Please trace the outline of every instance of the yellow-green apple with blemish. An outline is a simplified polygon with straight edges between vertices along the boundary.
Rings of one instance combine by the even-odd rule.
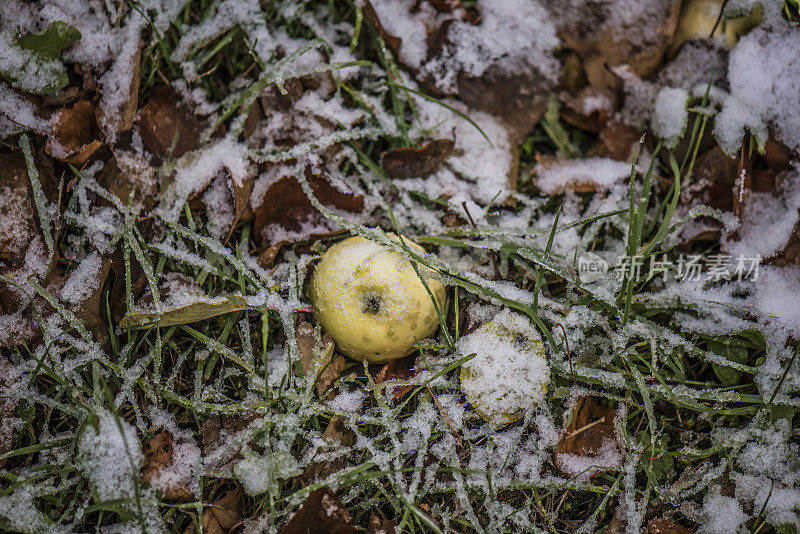
[[[324,254],[316,267],[309,286],[310,298],[316,309],[317,317],[323,329],[332,335],[340,352],[355,359],[378,363],[400,358],[412,352],[416,343],[433,335],[440,323],[431,295],[432,293],[440,310],[444,310],[446,292],[442,283],[434,277],[434,271],[418,263],[419,277],[410,261],[394,250],[357,235],[332,245]],[[403,238],[408,246],[424,252],[419,245]],[[395,234],[387,234],[392,240],[400,240]],[[420,278],[424,278],[431,294],[425,288]]]

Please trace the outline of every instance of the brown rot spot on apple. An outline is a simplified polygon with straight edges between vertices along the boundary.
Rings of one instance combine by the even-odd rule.
[[[377,314],[381,310],[383,298],[376,292],[370,291],[362,294],[361,299],[361,312],[367,314]]]

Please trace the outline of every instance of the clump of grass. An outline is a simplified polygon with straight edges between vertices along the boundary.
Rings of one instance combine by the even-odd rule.
[[[319,211],[348,230],[391,247],[418,263],[437,270],[451,288],[450,310],[441,310],[442,329],[436,339],[421,345],[421,381],[411,381],[412,391],[398,405],[373,382],[374,371],[350,360],[333,391],[368,391],[362,413],[341,412],[313,394],[313,384],[302,373],[293,339],[310,258],[302,254],[267,273],[246,261],[252,247],[252,223],[238,224],[225,247],[208,232],[205,216],[187,207],[178,223],[158,223],[160,232],[194,256],[190,262],[154,245],[134,215],[121,206],[122,228],[112,239],[124,254],[124,282],[110,277],[102,290],[100,311],[111,326],[101,342],[42,286],[37,289],[63,319],[58,329],[45,325],[45,311],[36,309],[45,340],[40,346],[3,349],[3,355],[24,368],[24,388],[12,450],[0,456],[5,465],[0,500],[29,487],[44,521],[90,531],[122,521],[142,521],[140,497],[105,502],[97,498],[75,460],[85,431],[95,424],[100,409],[137,428],[143,442],[156,433],[146,413],[155,406],[200,440],[205,422],[235,417],[256,421],[232,442],[223,460],[233,459],[241,446],[266,457],[278,450],[303,462],[334,417],[343,418],[371,445],[340,452],[338,468],[320,480],[298,477],[274,478],[267,493],[246,496],[244,518],[258,518],[266,528],[277,529],[312,490],[325,484],[336,488],[360,526],[378,511],[408,532],[457,532],[549,529],[557,533],[606,527],[620,498],[682,517],[678,498],[701,500],[711,481],[721,479],[738,446],[711,440],[714,428],[745,428],[754,417],[792,417],[793,409],[764,398],[752,378],[768,347],[763,338],[748,332],[718,337],[683,329],[681,318],[704,313],[693,304],[658,299],[658,280],[629,274],[611,297],[575,278],[572,259],[553,247],[560,233],[572,231],[622,243],[628,256],[652,257],[673,251],[668,239],[677,227],[673,217],[683,184],[691,174],[695,155],[680,162],[672,152],[658,153],[642,181],[631,172],[628,206],[560,223],[561,198],[542,199],[531,212],[531,227],[519,231],[495,227],[461,227],[414,238],[440,254],[419,253],[385,237],[384,230],[413,233],[415,229],[398,227],[389,210],[375,215],[384,228],[366,227],[325,208],[315,197],[302,172],[296,176]],[[466,416],[457,441],[435,405],[443,395],[464,404],[456,377],[465,359],[454,352],[468,304],[491,301],[529,316],[549,341],[553,378],[540,414],[558,429],[570,397],[578,392],[598,396],[620,407],[619,424],[629,463],[589,480],[563,478],[552,463],[552,443],[534,453],[543,463],[539,477],[519,477],[509,457],[540,430],[532,415],[499,430],[487,427],[475,414]],[[133,308],[133,270],[142,270],[154,300],[165,273],[179,273],[195,280],[206,295],[269,295],[244,310],[188,324],[135,330],[113,327],[113,285],[125,282],[126,310]],[[278,74],[282,59],[261,65],[241,28],[231,27],[193,52],[207,72],[196,82],[213,101],[226,102],[233,79],[248,78],[250,86],[224,107],[219,121],[231,125],[263,87],[283,81]],[[381,149],[411,145],[408,133],[415,120],[414,101],[405,88],[387,78],[399,68],[371,26],[354,45],[365,60],[381,64],[386,73],[384,103],[398,123],[400,136],[371,135],[366,142],[351,141],[358,157],[346,167],[377,190],[384,179],[376,162]],[[212,5],[210,1],[190,2],[163,36],[153,31],[142,55],[142,97],[154,86],[181,76],[169,56],[187,27],[201,21]],[[193,502],[149,501],[175,533],[197,523],[206,507],[234,485],[234,477],[214,475],[217,463],[202,465],[199,494]],[[523,161],[533,166],[533,152],[582,156],[589,141],[582,134],[559,123],[556,111],[522,143]],[[493,281],[442,261],[446,249],[489,254],[506,268],[501,279],[535,294],[532,303],[501,292]],[[293,38],[317,38],[300,18],[287,19],[270,4],[273,24],[284,27]],[[418,210],[455,209],[447,200],[411,195]],[[583,322],[572,319],[564,331],[581,344],[569,355],[560,325],[571,310],[580,310]],[[67,221],[58,235],[84,240],[84,227]],[[357,7],[331,7],[332,18],[356,21]],[[690,132],[689,146],[698,146],[706,117],[699,118]],[[353,106],[359,105],[358,89],[342,82],[340,88]],[[656,187],[654,176],[670,176],[671,185],[664,193]],[[483,457],[500,450],[506,461],[495,464]],[[521,180],[521,194],[535,194],[532,184]],[[708,355],[722,352],[737,355],[723,362]],[[497,214],[523,208],[490,206]],[[553,224],[539,228],[535,222],[552,216]],[[405,443],[410,432],[418,432],[418,443]],[[255,153],[253,159],[283,156]],[[296,154],[301,172],[304,154]],[[100,348],[87,354],[85,344]],[[86,178],[74,168],[79,183]],[[69,371],[63,362],[77,362]],[[66,251],[66,238],[57,244]]]

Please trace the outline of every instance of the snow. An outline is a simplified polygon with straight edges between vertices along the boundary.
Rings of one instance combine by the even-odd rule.
[[[222,301],[222,295],[206,296],[193,278],[201,271],[228,280],[242,274],[247,304],[277,309],[284,330],[260,352],[256,311],[241,315],[225,345],[216,341],[165,358],[149,343],[125,345],[113,358],[73,330],[76,324],[41,306],[44,338],[18,366],[23,387],[13,393],[25,402],[46,407],[76,429],[86,417],[83,409],[43,391],[31,374],[39,361],[66,380],[80,382],[86,364],[96,360],[107,384],[124,383],[116,402],[133,408],[124,422],[100,408],[98,429],[88,423],[77,438],[78,471],[67,475],[62,484],[85,482],[97,501],[120,498],[131,513],[143,455],[136,429],[167,428],[175,438],[173,462],[151,481],[154,488],[197,487],[199,474],[237,478],[249,494],[278,493],[278,481],[295,476],[316,459],[373,462],[411,503],[433,493],[452,492],[464,519],[490,518],[486,530],[533,530],[510,504],[473,498],[490,480],[495,491],[528,486],[584,488],[586,474],[570,482],[552,473],[553,452],[561,430],[551,412],[587,384],[571,387],[564,352],[547,357],[539,333],[527,319],[495,300],[460,292],[468,314],[454,355],[441,348],[442,339],[427,340],[416,364],[420,385],[458,358],[477,353],[464,367],[429,382],[442,410],[422,390],[404,417],[375,401],[356,374],[341,379],[331,399],[302,398],[291,364],[297,352],[294,322],[314,249],[292,252],[268,275],[242,246],[241,259],[221,243],[234,218],[233,192],[257,174],[249,205],[267,202],[267,188],[296,162],[330,173],[333,187],[365,194],[367,208],[363,214],[346,214],[347,228],[376,237],[376,224],[388,229],[384,207],[391,205],[401,229],[413,236],[465,231],[459,247],[432,246],[429,260],[440,270],[526,306],[533,304],[532,288],[507,281],[516,259],[502,251],[504,243],[520,247],[520,256],[535,263],[531,250],[542,249],[554,219],[545,196],[531,197],[511,189],[515,148],[502,122],[445,97],[442,102],[469,116],[486,132],[489,141],[468,121],[438,104],[399,92],[414,103],[408,134],[414,145],[445,138],[455,140],[455,152],[430,177],[381,182],[351,147],[335,148],[357,138],[360,148],[402,136],[386,106],[385,73],[377,67],[319,76],[322,88],[304,92],[289,110],[272,110],[246,141],[236,134],[208,141],[194,153],[154,170],[136,132],[129,149],[114,148],[120,171],[142,191],[164,191],[154,218],[132,210],[161,230],[159,217],[178,224],[186,200],[196,197],[206,204],[206,227],[155,232],[151,252],[169,257],[162,273],[154,273],[166,306]],[[758,327],[767,337],[767,350],[750,387],[766,398],[774,390],[792,354],[785,341],[800,328],[800,267],[766,264],[755,281],[723,282],[710,286],[672,283],[641,296],[640,306],[686,309],[674,317],[682,332],[634,318],[621,330],[592,300],[614,305],[619,284],[609,276],[580,291],[568,283],[556,298],[546,286],[539,295],[537,311],[547,325],[563,323],[576,373],[602,395],[607,388],[630,389],[624,374],[608,368],[617,353],[635,343],[648,342],[654,367],[668,372],[663,353],[691,349],[688,333],[720,334]],[[714,40],[687,43],[662,71],[642,81],[626,66],[612,67],[624,81],[624,105],[615,119],[647,129],[674,145],[687,123],[686,101],[711,96],[703,113],[715,114],[715,135],[729,153],[737,155],[747,129],[764,141],[769,133],[795,151],[800,147],[798,34],[767,11],[767,23],[743,38],[730,54]],[[544,2],[513,0],[479,3],[482,23],[453,22],[444,52],[429,57],[426,38],[431,27],[461,15],[436,13],[428,3],[375,1],[386,29],[404,39],[400,58],[452,96],[459,77],[532,70],[555,82],[558,15],[545,13]],[[687,475],[692,481],[664,500],[666,511],[678,505],[707,532],[735,533],[763,506],[765,519],[774,524],[798,522],[800,469],[789,426],[729,428],[713,413],[700,418],[716,426],[710,439],[725,444],[726,456],[709,459]],[[164,32],[183,6],[183,0],[142,0],[146,18],[112,2],[40,1],[34,8],[21,0],[10,0],[0,16],[6,52],[13,31],[39,31],[49,21],[64,20],[80,29],[84,37],[64,55],[98,83],[99,99],[117,120],[134,72],[135,51],[151,23]],[[102,165],[94,164],[63,191],[75,201],[61,204],[64,256],[79,262],[61,287],[59,278],[47,290],[68,304],[78,304],[98,290],[106,246],[125,232],[127,198],[117,202],[95,180]],[[308,42],[273,29],[255,0],[224,0],[215,4],[198,24],[186,23],[175,57],[186,78],[173,83],[198,106],[197,114],[216,117],[225,103],[213,101],[196,80],[198,48],[238,24],[258,57],[270,65]],[[561,225],[626,207],[630,163],[593,157],[536,165],[538,186],[546,196],[589,187],[600,194],[563,197]],[[744,208],[738,234],[724,239],[725,253],[776,258],[799,220],[800,172],[795,161],[772,192],[740,190]],[[27,192],[0,184],[0,242],[15,256],[15,268],[1,273],[30,291],[28,276],[45,277],[48,249],[41,236],[21,231],[14,210]],[[232,409],[254,410],[269,418],[270,434],[264,437],[259,421],[238,432],[222,432],[222,440],[202,455],[194,426],[144,407],[179,382],[188,410],[226,419]],[[583,251],[592,250],[610,260],[624,253],[627,219],[623,214],[558,232],[551,260],[566,269]],[[0,498],[0,515],[12,528],[48,530],[49,495],[61,490],[37,479]],[[13,135],[25,129],[48,134],[48,109],[0,81],[0,135]],[[334,45],[307,52],[279,75],[352,57],[347,46],[354,28],[305,12],[303,24]],[[635,503],[637,454],[628,454],[627,464],[610,441],[599,456],[558,458],[576,476],[592,466],[622,469],[630,519],[641,519],[646,509]],[[654,12],[660,2],[593,2],[605,15],[604,28],[621,23],[636,44],[647,44],[649,27],[639,15]],[[305,424],[311,416],[337,413],[357,436],[354,446],[323,451],[322,431]],[[0,316],[0,343],[39,330],[35,323],[21,314]],[[151,487],[138,486],[149,531],[163,530]],[[797,404],[797,368],[788,374],[775,402]],[[373,110],[354,108],[331,81],[339,75]],[[705,389],[676,385],[670,392],[686,402],[710,397]],[[40,451],[39,464],[69,462],[71,448]],[[476,226],[445,227],[440,219],[445,209],[473,219]],[[584,111],[612,108],[612,101],[602,93],[583,100]],[[346,503],[365,497],[361,484],[339,489]],[[740,401],[739,391],[716,391],[712,404]],[[415,192],[446,202],[449,208],[424,208]],[[556,406],[545,404],[551,369],[563,379],[551,391]],[[26,65],[26,83],[41,83],[42,66]],[[246,374],[228,360],[239,355],[259,372]],[[563,3],[565,17],[590,4],[584,0]],[[214,351],[222,353],[210,378],[202,370]],[[447,527],[452,508],[430,510]],[[230,398],[230,379],[241,379],[241,397]],[[230,89],[243,91],[254,78],[239,77]],[[278,227],[267,229],[278,240],[296,235]],[[108,526],[107,531],[140,530],[135,523]],[[275,2],[278,17],[300,7]],[[400,83],[419,90],[408,72],[400,72]],[[61,520],[71,522],[83,512],[68,510]],[[45,203],[44,212],[56,221],[56,207]],[[0,62],[23,61],[17,50]],[[663,397],[667,389],[654,384],[650,392]],[[87,489],[76,503],[91,502]],[[519,415],[518,424],[496,428]],[[326,481],[335,486],[341,471]]]
[[[559,64],[552,53],[559,44],[554,25],[547,10],[537,1],[495,0],[481,4],[481,21],[477,26],[461,21],[454,21],[448,31],[448,42],[439,57],[428,63],[425,68],[434,78],[438,87],[445,91],[453,91],[456,86],[456,74],[460,72],[471,77],[481,77],[492,66],[496,64],[505,72],[535,68],[549,81],[554,82],[558,76]]]
[[[278,480],[292,477],[301,473],[297,462],[291,454],[277,450],[268,451],[264,456],[250,455],[245,459],[237,463],[234,469],[234,473],[248,494],[257,495],[269,491],[273,496],[279,489]]]
[[[800,216],[800,165],[794,169],[786,172],[778,177],[783,186],[772,192],[747,191],[744,201],[744,212],[738,228],[738,237],[735,241],[731,239],[725,240],[726,250],[730,255],[752,257],[759,255],[763,258],[770,258],[781,252],[785,247]]]
[[[461,14],[457,9],[452,15],[440,15],[430,6],[423,2],[415,13],[409,13],[416,4],[409,0],[377,0],[372,3],[381,22],[389,33],[402,39],[400,59],[415,69],[421,69],[432,78],[439,89],[451,94],[457,90],[457,76],[461,73],[473,77],[481,77],[491,66],[496,66],[506,73],[534,69],[551,82],[556,82],[560,65],[553,54],[559,43],[551,16],[537,0],[497,0],[480,5],[481,21],[477,26],[459,19]],[[430,59],[426,36],[445,22],[449,20],[448,39],[439,55]]]
[[[430,139],[446,138],[453,139],[455,144],[453,153],[437,171],[426,178],[416,178],[393,181],[394,185],[404,191],[421,191],[433,198],[440,196],[449,196],[451,204],[458,205],[465,201],[477,201],[485,204],[494,199],[496,203],[501,203],[508,198],[510,191],[510,177],[513,161],[511,142],[506,127],[490,115],[470,109],[457,101],[446,101],[447,105],[454,107],[474,121],[486,134],[492,146],[476,127],[460,116],[437,103],[415,98],[415,103],[419,117],[419,124],[412,133]]]
[[[86,257],[70,275],[61,290],[61,299],[71,304],[77,304],[85,300],[100,290],[100,271],[102,267],[102,260],[99,253],[93,252]]]
[[[160,210],[167,220],[176,220],[180,213],[186,200],[191,196],[201,191],[222,171],[227,170],[233,182],[233,187],[242,187],[245,180],[253,171],[248,158],[249,153],[246,145],[239,143],[228,138],[224,138],[212,144],[206,145],[203,149],[184,155],[178,162],[173,183],[164,191]]]
[[[24,98],[21,94],[10,87],[4,81],[0,81],[0,139],[29,129],[38,132],[46,132],[49,128],[49,121],[38,116],[36,112],[36,108],[31,100]]]
[[[14,73],[16,86],[25,92],[36,93],[41,93],[54,87],[54,83],[64,71],[64,64],[59,60],[48,60],[30,50],[23,49],[16,45],[12,33],[8,31],[0,31],[0,72],[7,73]]]
[[[560,160],[541,164],[536,167],[537,179],[536,183],[541,191],[548,195],[558,194],[581,187],[587,187],[597,190],[604,190],[615,184],[630,178],[631,168],[631,163],[614,160],[610,158],[593,157],[579,160]]]
[[[354,413],[360,411],[366,396],[363,390],[355,390],[351,391],[341,391],[333,400],[329,401],[328,405],[335,410]]]
[[[698,534],[733,534],[739,532],[739,528],[748,518],[735,498],[723,496],[718,493],[709,492],[704,499],[702,510],[702,519]]]
[[[462,365],[461,388],[469,401],[489,422],[499,425],[509,421],[509,416],[534,409],[544,398],[550,378],[550,371],[539,333],[526,317],[505,309],[471,334],[459,338],[457,345],[458,357],[477,354]]]
[[[97,430],[88,426],[78,445],[78,458],[80,467],[86,474],[101,500],[126,499],[135,499],[136,490],[134,479],[138,478],[143,456],[136,431],[127,422],[120,420],[113,414],[102,409],[98,414],[99,421]]]
[[[587,480],[596,473],[611,469],[621,469],[623,462],[623,458],[618,445],[614,440],[610,439],[604,442],[598,452],[590,456],[570,453],[562,453],[558,454],[559,467],[567,474],[572,477],[577,477],[583,480]]]
[[[684,89],[680,88],[664,87],[657,95],[653,112],[652,125],[654,133],[665,141],[667,148],[674,148],[686,129],[688,121],[688,115],[687,106],[690,94]]]
[[[730,54],[728,73],[731,97],[725,104],[715,126],[715,134],[723,147],[730,155],[739,149],[743,129],[747,128],[763,141],[767,136],[760,124],[763,120],[771,125],[778,139],[794,150],[800,149],[800,114],[789,111],[800,108],[800,94],[797,90],[797,81],[800,77],[800,57],[794,52],[800,48],[800,34],[791,26],[780,21],[773,25],[756,28],[741,39]]]

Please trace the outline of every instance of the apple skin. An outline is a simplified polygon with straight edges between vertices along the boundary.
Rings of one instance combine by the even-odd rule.
[[[403,357],[413,351],[415,343],[433,335],[439,325],[438,317],[431,298],[408,260],[397,252],[357,235],[336,243],[325,252],[312,277],[309,290],[311,302],[315,306],[318,320],[323,329],[332,335],[340,352],[349,357],[371,363],[380,363]],[[444,310],[446,289],[438,280],[428,276],[434,271],[418,263],[419,274],[424,277],[440,309]],[[423,251],[422,247],[404,238],[406,245]],[[387,234],[391,239],[400,240],[395,234]]]

